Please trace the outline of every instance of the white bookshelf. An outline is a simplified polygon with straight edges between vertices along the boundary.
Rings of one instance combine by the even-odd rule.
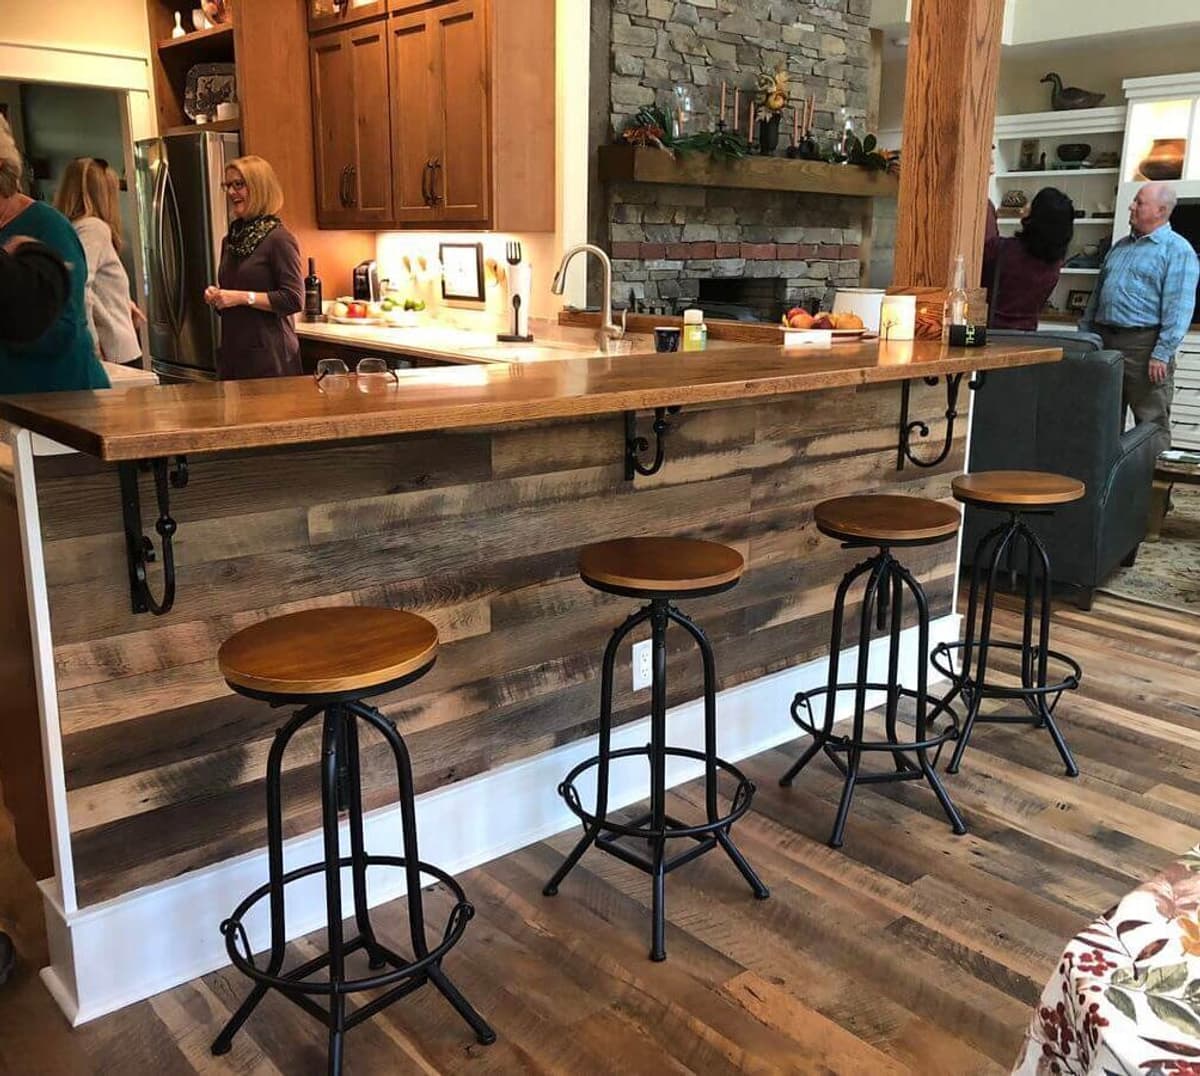
[[[1091,148],[1089,160],[1103,154],[1121,154],[1124,145],[1127,110],[1122,106],[1077,110],[1054,111],[996,117],[994,169],[989,190],[994,203],[999,208],[1007,191],[1021,189],[1030,202],[1044,187],[1055,187],[1064,192],[1086,215],[1075,220],[1075,233],[1068,256],[1080,253],[1111,236],[1114,226],[1114,216],[1094,216],[1096,212],[1122,214],[1118,188],[1122,166],[1088,167],[1055,167],[1058,146],[1069,143],[1087,143]],[[1065,269],[1049,303],[1065,315],[1071,291],[1091,291],[1099,269]],[[1036,142],[1038,156],[1045,154],[1046,166],[1032,169],[1019,167],[1024,142]],[[1002,234],[1012,235],[1020,225],[1020,217],[999,216],[997,221]]]

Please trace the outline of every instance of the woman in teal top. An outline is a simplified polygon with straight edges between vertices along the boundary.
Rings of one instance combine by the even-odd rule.
[[[59,254],[67,263],[71,276],[70,294],[57,320],[37,340],[22,344],[0,342],[0,394],[9,394],[107,388],[111,385],[96,354],[87,325],[85,303],[86,257],[73,227],[64,216],[47,204],[35,202],[18,190],[22,164],[5,119],[0,116],[0,247],[21,236],[39,240]]]

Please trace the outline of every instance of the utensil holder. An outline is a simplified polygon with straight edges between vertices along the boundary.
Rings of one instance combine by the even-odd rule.
[[[498,340],[505,342],[531,342],[533,338],[529,331],[529,315],[532,292],[532,264],[527,262],[507,266],[508,292],[508,301],[506,313],[508,331],[498,334]]]

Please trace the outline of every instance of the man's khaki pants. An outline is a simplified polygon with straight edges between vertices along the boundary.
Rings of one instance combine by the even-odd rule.
[[[1168,365],[1166,382],[1156,385],[1150,381],[1148,369],[1152,350],[1159,336],[1158,329],[1138,330],[1111,329],[1100,327],[1100,334],[1106,348],[1121,351],[1124,357],[1122,425],[1124,425],[1126,409],[1131,409],[1137,423],[1153,423],[1159,427],[1158,448],[1160,452],[1170,447],[1170,415],[1173,392],[1174,362]]]

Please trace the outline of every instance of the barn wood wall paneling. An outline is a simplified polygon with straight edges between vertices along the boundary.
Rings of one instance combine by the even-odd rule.
[[[402,724],[423,791],[594,733],[602,643],[632,602],[591,592],[574,575],[576,549],[589,541],[629,534],[687,534],[731,542],[745,553],[750,567],[740,586],[725,594],[687,604],[713,638],[724,688],[811,659],[826,651],[832,588],[860,553],[842,550],[811,527],[811,505],[825,497],[854,491],[893,490],[944,497],[964,457],[963,422],[950,458],[935,471],[894,470],[900,389],[894,383],[687,409],[674,420],[665,469],[653,479],[623,480],[621,417],[195,458],[189,487],[172,495],[177,521],[177,606],[164,618],[130,614],[115,469],[80,456],[40,460],[37,468],[79,903],[89,905],[265,845],[262,775],[279,712],[231,694],[215,668],[215,650],[230,632],[268,615],[323,604],[386,604],[418,610],[438,623],[445,645],[430,675],[379,705]],[[315,762],[319,729],[315,724],[295,741],[285,765],[286,824],[289,835],[319,828]],[[936,615],[949,612],[955,544],[906,554],[927,583]],[[672,639],[671,705],[699,695],[699,666],[682,637]],[[363,757],[369,806],[389,802],[396,787],[379,741],[366,740]],[[618,668],[616,707],[623,721],[645,714],[649,696],[631,694],[627,649]],[[914,415],[936,419],[944,409],[944,390],[914,384]],[[934,423],[929,441],[939,443],[945,427]],[[144,485],[144,515],[154,502]]]

